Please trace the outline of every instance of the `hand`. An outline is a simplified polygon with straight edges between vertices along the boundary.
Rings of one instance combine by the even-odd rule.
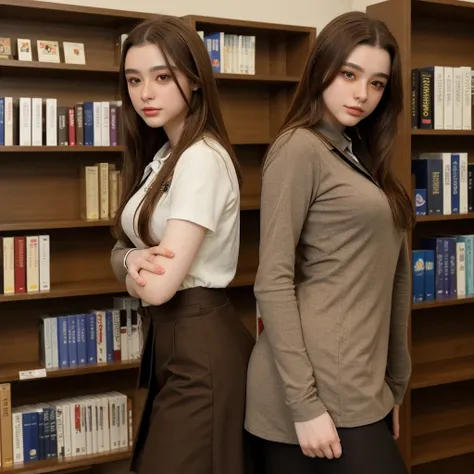
[[[400,427],[399,422],[399,405],[395,405],[392,412],[393,428],[393,437],[396,441],[397,440],[399,436]]]
[[[157,264],[153,263],[155,256],[162,256],[171,258],[175,255],[172,251],[161,246],[157,245],[149,248],[140,250],[136,249],[129,253],[126,259],[126,264],[128,268],[128,274],[138,285],[143,286],[145,285],[145,280],[138,274],[142,270],[146,270],[153,273],[160,274],[164,274],[164,268]]]
[[[325,413],[311,420],[304,422],[295,422],[294,424],[299,443],[303,452],[306,456],[332,459],[341,457],[342,452],[341,443],[335,426],[333,420],[326,411]]]

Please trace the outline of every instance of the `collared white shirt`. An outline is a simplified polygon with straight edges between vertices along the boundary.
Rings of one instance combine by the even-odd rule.
[[[191,267],[182,284],[181,289],[200,286],[207,287],[226,287],[234,278],[238,260],[240,236],[240,194],[237,176],[232,160],[223,147],[211,138],[206,137],[185,150],[178,160],[169,189],[159,200],[152,216],[151,225],[151,235],[157,245],[163,237],[168,220],[173,219],[182,219],[201,225],[207,229],[205,238]],[[166,143],[157,153],[152,161],[145,168],[142,180],[143,185],[139,189],[129,200],[122,215],[122,223],[124,230],[129,238],[138,249],[146,247],[137,234],[138,212],[135,217],[135,225],[133,225],[134,214],[170,152],[169,143]]]

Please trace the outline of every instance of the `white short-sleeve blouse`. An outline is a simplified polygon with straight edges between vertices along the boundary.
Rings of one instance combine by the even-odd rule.
[[[235,276],[239,252],[240,230],[240,195],[237,175],[232,161],[226,150],[213,139],[206,137],[189,147],[178,159],[169,189],[159,200],[153,213],[150,226],[151,236],[158,244],[163,237],[168,220],[177,219],[189,221],[205,227],[207,231],[203,242],[193,263],[180,288],[185,289],[199,286],[219,288],[226,287]],[[122,214],[122,225],[126,234],[137,248],[146,248],[145,244],[137,236],[138,207],[162,165],[169,156],[170,148],[167,142],[156,154],[153,160],[145,169],[141,187],[129,200]]]

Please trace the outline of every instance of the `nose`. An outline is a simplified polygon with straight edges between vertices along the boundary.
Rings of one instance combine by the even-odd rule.
[[[367,99],[368,95],[368,85],[361,81],[357,85],[355,91],[355,97],[356,101],[360,103],[364,103]]]
[[[141,94],[141,98],[143,102],[147,102],[152,100],[155,98],[154,95],[154,90],[151,82],[145,79],[142,83]]]

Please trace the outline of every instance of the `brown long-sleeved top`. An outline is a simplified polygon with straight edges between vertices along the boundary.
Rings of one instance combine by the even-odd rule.
[[[255,294],[265,328],[256,345],[249,364],[246,428],[257,436],[280,442],[298,443],[293,422],[310,420],[328,410],[337,427],[354,427],[381,420],[395,405],[402,402],[411,372],[411,364],[407,344],[407,326],[410,304],[410,264],[405,232],[395,227],[387,197],[358,161],[348,151],[349,139],[327,124],[321,123],[316,127],[330,142],[322,141],[313,131],[300,129],[288,139],[284,135],[273,147],[264,165],[261,204],[260,260],[255,286]]]

